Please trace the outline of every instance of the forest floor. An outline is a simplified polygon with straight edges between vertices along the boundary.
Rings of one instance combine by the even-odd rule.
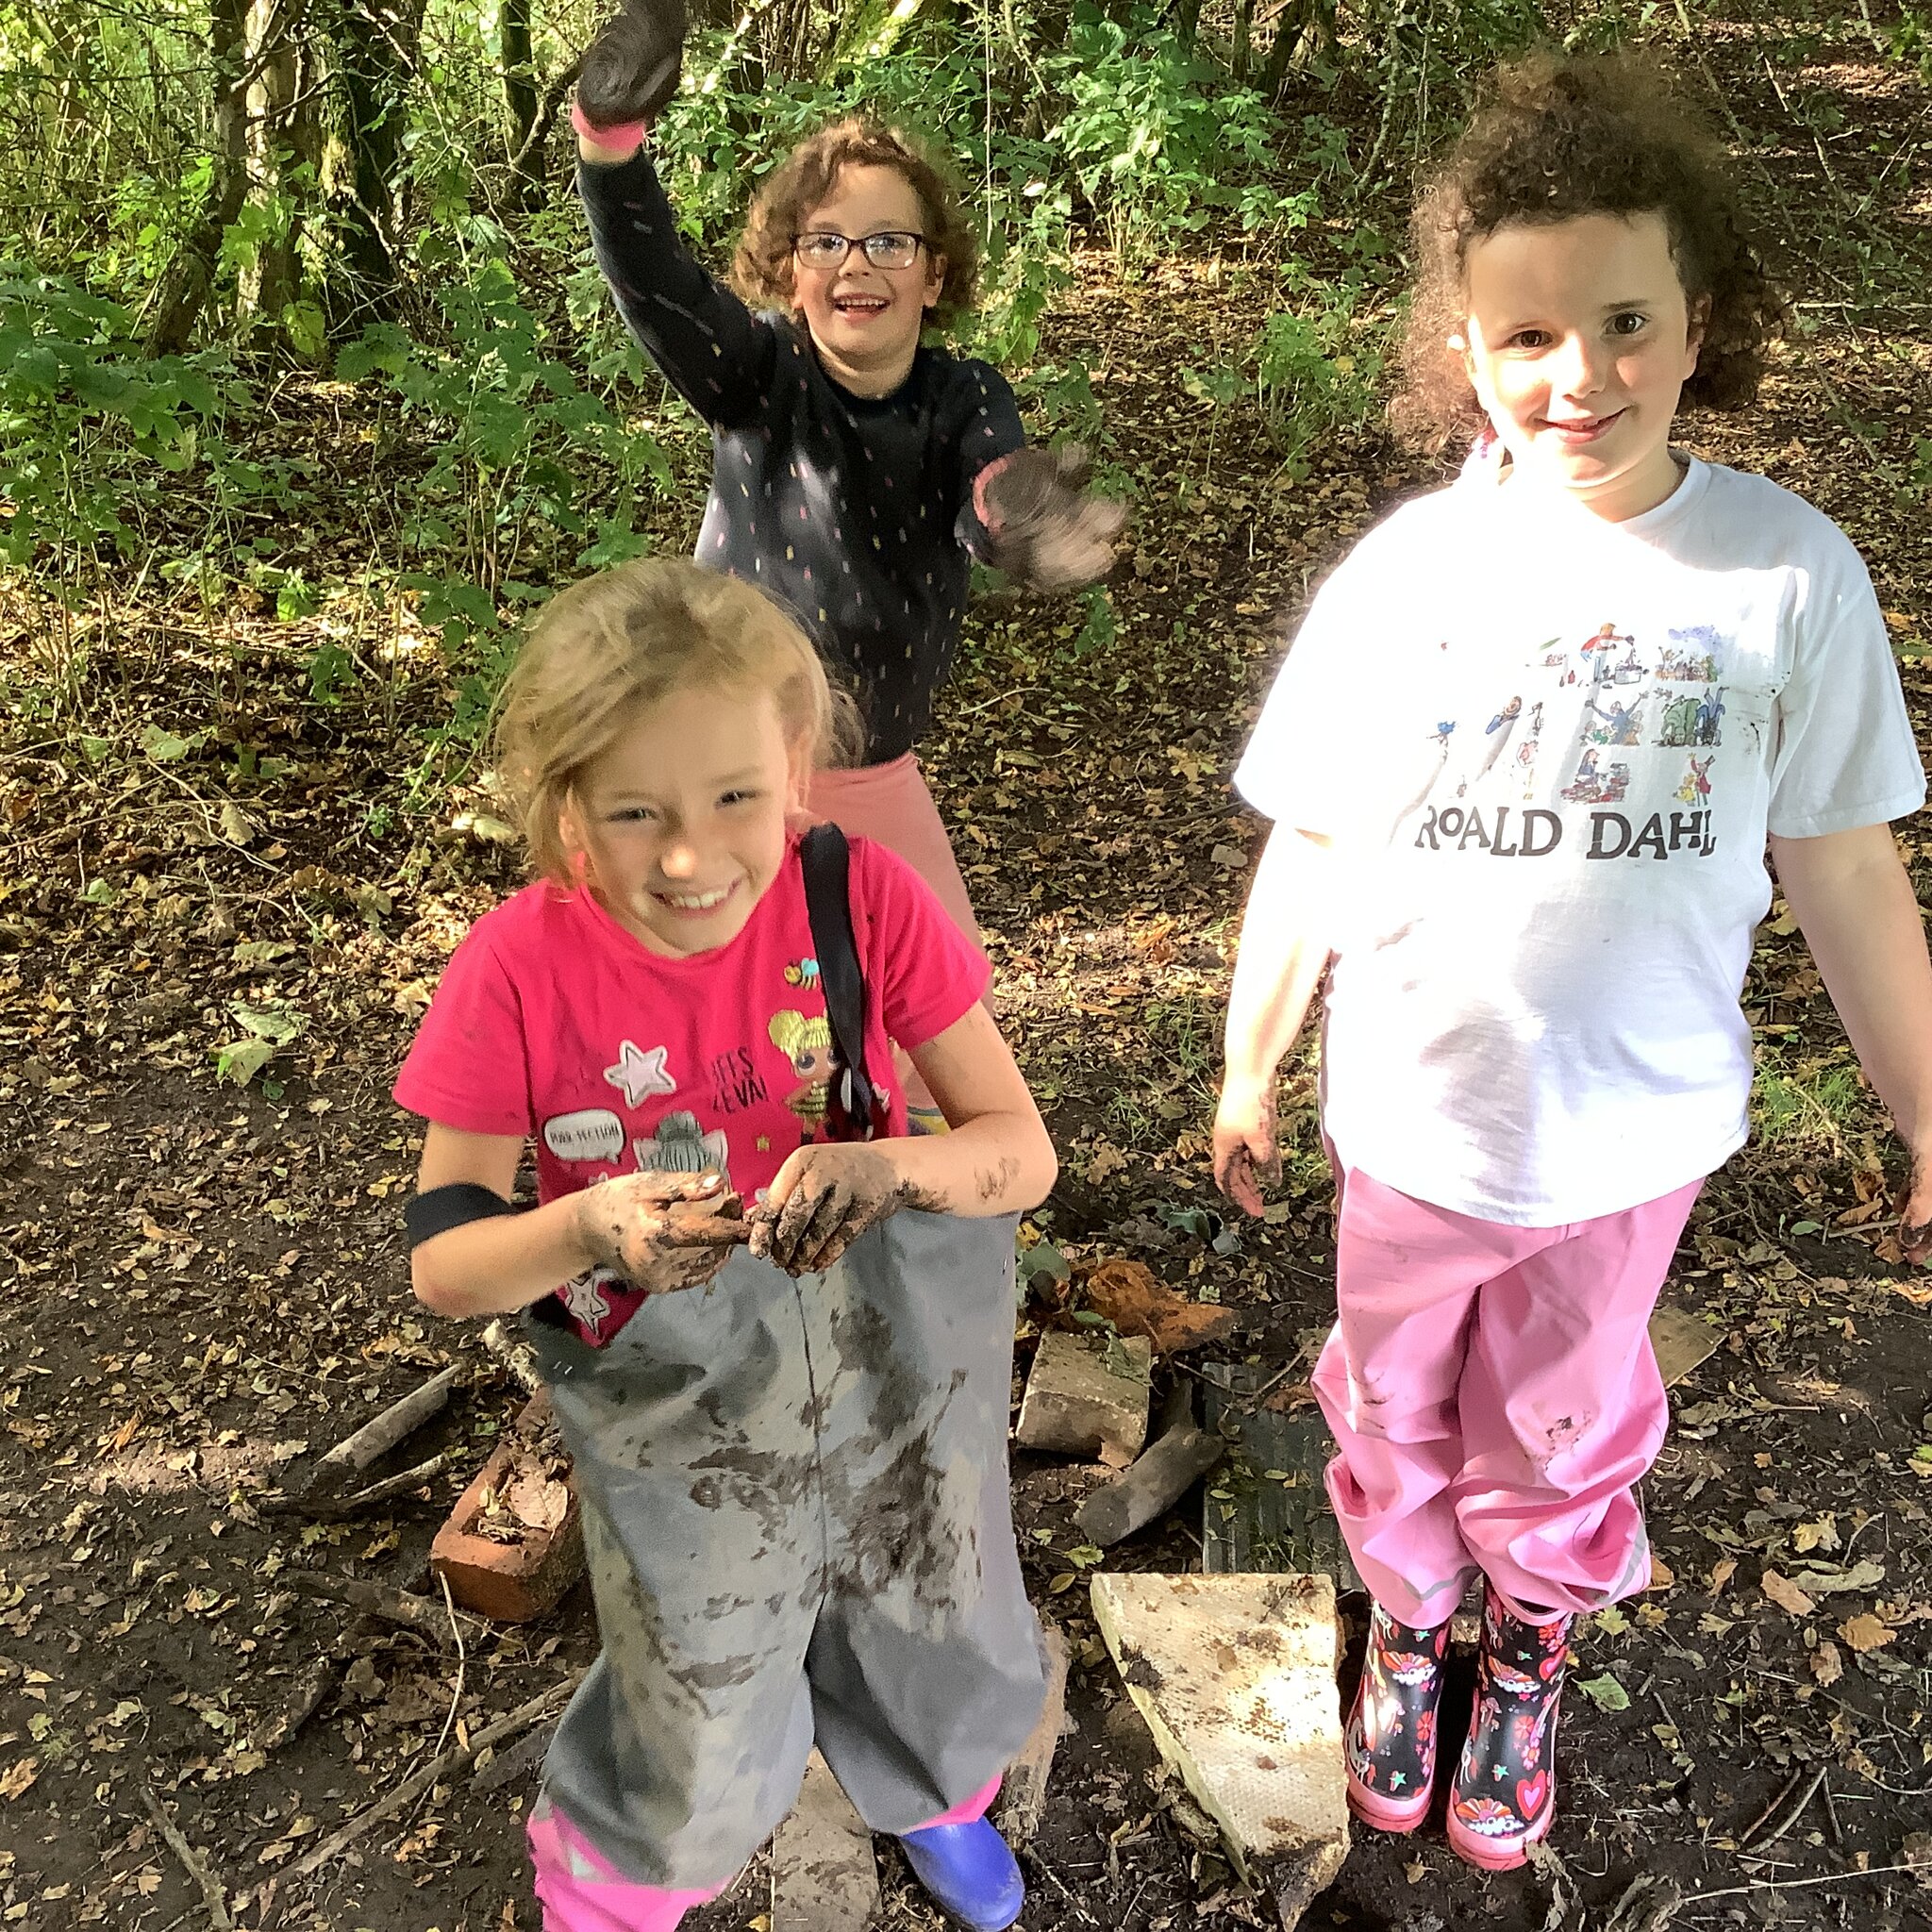
[[[106,587],[103,618],[0,632],[9,711],[0,781],[0,1246],[14,1267],[0,1297],[0,1924],[170,1929],[213,1917],[160,1817],[225,1891],[235,1924],[376,1932],[508,1932],[536,1925],[520,1843],[535,1772],[527,1739],[433,1788],[302,1876],[303,1859],[437,1755],[586,1665],[596,1642],[582,1587],[545,1623],[471,1636],[460,1659],[434,1639],[336,1610],[290,1586],[302,1570],[425,1590],[427,1541],[518,1399],[470,1337],[411,1303],[399,1232],[418,1140],[386,1097],[413,1021],[465,924],[519,881],[511,854],[454,825],[486,792],[412,790],[408,774],[450,690],[432,645],[377,611],[349,639],[376,691],[325,708],[300,694],[317,621]],[[1674,1392],[1677,1425],[1645,1493],[1665,1584],[1578,1631],[1580,1692],[1565,1705],[1556,1864],[1495,1878],[1461,1867],[1434,1825],[1405,1840],[1365,1833],[1307,1924],[1405,1931],[1932,1924],[1932,1335],[1927,1286],[1900,1267],[1888,1219],[1893,1153],[1782,905],[1764,929],[1746,994],[1761,1050],[1760,1137],[1706,1189],[1669,1291],[1710,1324],[1720,1346]],[[1065,606],[988,598],[925,757],[991,941],[1008,1027],[1062,1149],[1062,1183],[1031,1225],[1074,1260],[1126,1256],[1239,1318],[1227,1354],[1296,1377],[1332,1309],[1329,1195],[1307,1100],[1290,1111],[1291,1168],[1277,1208],[1226,1254],[1206,1157],[1231,941],[1258,830],[1226,779],[1308,580],[1424,473],[1372,432],[1328,442],[1291,476],[1245,404],[1209,412],[1180,372],[1235,361],[1279,295],[1271,266],[1228,255],[1119,265],[1094,253],[1052,316],[1044,356],[1085,358],[1105,414],[1104,454],[1138,489],[1110,643],[1084,650]],[[1872,563],[1922,737],[1932,743],[1932,312],[1925,301],[1932,131],[1926,91],[1854,28],[1800,57],[1758,25],[1705,42],[1787,270],[1812,296],[1754,415],[1687,424],[1688,444],[1794,487],[1844,525]],[[1121,1932],[1266,1923],[1159,1762],[1093,1631],[1073,1508],[1102,1473],[1022,1457],[1014,1481],[1029,1584],[1074,1648],[1069,1729],[1029,1867],[1028,1927],[1105,1925]],[[411,1453],[450,1448],[453,1469],[390,1509],[343,1524],[275,1510],[310,1458],[450,1359],[476,1372]],[[370,477],[342,392],[286,391],[276,435],[309,450],[342,512],[291,543],[348,558]],[[300,1032],[245,1090],[214,1078],[236,1003],[299,1015]],[[1197,1567],[1201,1504],[1193,1500],[1104,1561],[1109,1569]],[[702,1932],[765,1926],[763,1861],[693,1924]],[[1825,1779],[1792,1827],[1745,1849],[1749,1828],[1792,1777]],[[1667,1921],[1614,1911],[1644,1872],[1686,1894]],[[887,1849],[888,1923],[938,1923]],[[691,451],[663,542],[687,543],[702,476]],[[28,700],[73,669],[85,715]],[[1932,836],[1903,828],[1922,898],[1932,886]]]

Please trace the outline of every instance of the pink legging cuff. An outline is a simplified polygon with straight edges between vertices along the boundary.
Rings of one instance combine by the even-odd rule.
[[[1001,1789],[1002,1777],[997,1774],[983,1787],[959,1804],[914,1827],[915,1831],[974,1822],[985,1815]]]

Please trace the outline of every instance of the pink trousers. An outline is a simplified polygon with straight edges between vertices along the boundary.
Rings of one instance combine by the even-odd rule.
[[[1645,1587],[1650,1558],[1636,1486],[1662,1446],[1669,1407],[1647,1334],[1648,1320],[1701,1181],[1628,1210],[1577,1224],[1531,1229],[1487,1222],[1422,1202],[1354,1170],[1341,1176],[1337,1257],[1339,1320],[1319,1358],[1312,1386],[1340,1450],[1326,1470],[1327,1489],[1351,1555],[1372,1594],[1399,1621],[1424,1627],[1449,1618],[1474,1571],[1480,1571],[1517,1609],[1592,1610]]]
[[[916,757],[910,753],[879,766],[818,771],[812,777],[807,808],[812,819],[833,822],[848,834],[867,837],[895,852],[920,874],[959,930],[978,946],[980,933],[957,859]]]
[[[890,849],[911,865],[931,889],[957,927],[983,953],[981,934],[951,843],[915,755],[910,752],[878,766],[818,771],[811,782],[807,810],[814,820],[830,821],[849,835],[864,836]],[[894,1045],[895,1070],[914,1116],[930,1115],[932,1120],[914,1123],[923,1128],[939,1125],[931,1093],[903,1050]]]
[[[729,1877],[708,1889],[675,1890],[625,1880],[568,1819],[544,1797],[539,1799],[525,1830],[536,1872],[535,1889],[541,1907],[543,1932],[674,1932],[687,1911],[715,1899],[734,1881]],[[968,1823],[985,1814],[1001,1787],[997,1777],[966,1800],[920,1827]]]

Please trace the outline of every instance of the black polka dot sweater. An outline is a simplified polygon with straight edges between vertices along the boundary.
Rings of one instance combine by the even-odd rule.
[[[869,764],[908,752],[925,728],[958,647],[973,555],[986,556],[986,534],[972,508],[972,485],[980,469],[1025,441],[1011,391],[991,366],[921,346],[907,382],[887,398],[854,397],[824,373],[806,329],[781,314],[756,315],[691,257],[651,160],[642,153],[619,166],[580,165],[578,180],[598,260],[627,325],[676,390],[712,427],[713,480],[696,553],[700,562],[758,584],[793,610],[863,708]]]

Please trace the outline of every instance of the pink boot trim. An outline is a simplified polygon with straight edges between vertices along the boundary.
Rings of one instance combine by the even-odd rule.
[[[955,1807],[913,1828],[919,1831],[944,1825],[954,1825],[974,1822],[984,1816],[1001,1789],[1002,1776],[997,1774],[981,1789]]]
[[[535,1870],[535,1890],[541,1907],[544,1932],[674,1932],[688,1911],[719,1896],[733,1882],[729,1879],[710,1888],[673,1890],[626,1880],[561,1812],[541,1797],[525,1827]]]

